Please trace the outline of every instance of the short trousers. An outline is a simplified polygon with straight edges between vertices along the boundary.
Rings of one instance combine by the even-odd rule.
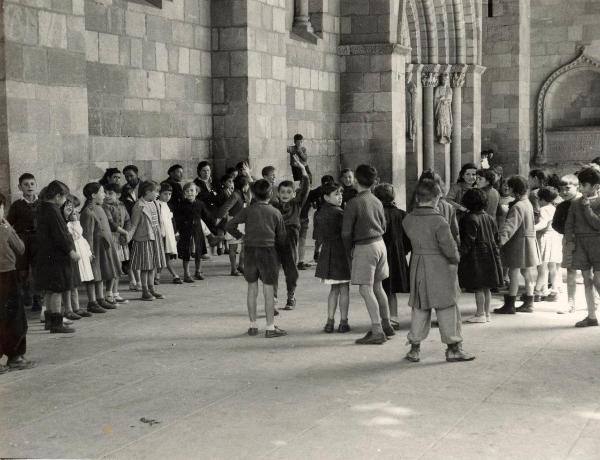
[[[279,267],[279,262],[276,247],[250,247],[244,246],[244,277],[248,283],[252,283],[256,282],[260,279],[264,285],[273,285],[278,281]]]
[[[596,236],[580,236],[582,237],[575,236],[575,249],[572,255],[572,268],[579,270],[588,270],[592,268],[595,270],[600,270],[600,238]]]
[[[562,251],[562,262],[561,264],[562,268],[570,269],[574,269],[573,266],[573,254],[575,246],[575,243],[571,242],[567,242],[564,238],[563,240]]]
[[[389,277],[389,269],[387,261],[387,253],[385,244],[382,239],[372,243],[361,245],[355,245],[352,254],[351,283],[354,285],[372,285],[378,281],[382,281]]]
[[[301,218],[300,222],[299,239],[299,240],[304,239],[306,239],[309,227],[309,218],[307,217],[305,218]]]

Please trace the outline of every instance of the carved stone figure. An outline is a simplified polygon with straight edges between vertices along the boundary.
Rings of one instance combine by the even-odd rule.
[[[453,123],[452,114],[452,106],[453,91],[449,83],[449,75],[445,73],[441,75],[441,85],[437,87],[434,94],[436,127],[436,135],[437,139],[440,144],[447,144],[451,143],[452,137],[452,127]]]
[[[412,74],[409,78],[406,85],[406,131],[408,140],[413,140],[416,136],[416,129],[417,131],[415,115],[414,117],[415,107],[416,86],[412,79]]]

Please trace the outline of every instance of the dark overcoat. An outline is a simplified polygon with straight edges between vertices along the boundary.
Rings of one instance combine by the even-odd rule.
[[[341,237],[343,217],[343,211],[340,207],[334,206],[325,202],[321,207],[320,211],[315,217],[315,233],[319,241],[323,242],[320,256],[318,260],[315,276],[322,279],[337,280],[343,281],[350,280],[351,275],[348,256]]]
[[[409,269],[406,257],[411,250],[411,245],[410,240],[407,236],[402,225],[403,221],[406,216],[406,211],[397,208],[394,204],[384,205],[384,210],[386,221],[386,231],[383,236],[387,251],[387,258],[389,269],[389,278],[383,281],[383,286],[387,294],[402,293],[406,293],[410,291],[410,282]]]

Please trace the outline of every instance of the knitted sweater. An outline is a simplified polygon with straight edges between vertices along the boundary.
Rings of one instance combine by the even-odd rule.
[[[225,230],[237,239],[244,238],[244,244],[248,247],[267,247],[282,246],[285,242],[286,232],[283,218],[279,210],[267,203],[261,202],[255,202],[248,207],[243,209],[225,225]],[[237,227],[241,223],[245,223],[245,234],[239,231]]]
[[[368,244],[381,239],[386,229],[386,221],[383,206],[379,200],[368,190],[361,192],[353,199],[346,204],[342,229],[342,239],[347,250],[350,251],[355,244]]]
[[[588,204],[584,204],[584,198],[579,198],[572,200],[565,225],[565,236],[568,241],[574,241],[575,236],[596,236],[600,237],[600,197],[590,199]]]

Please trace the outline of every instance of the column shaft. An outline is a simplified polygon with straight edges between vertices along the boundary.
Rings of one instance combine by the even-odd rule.
[[[466,75],[464,71],[462,71],[452,73],[451,80],[451,85],[453,89],[452,111],[453,119],[453,129],[451,149],[451,181],[455,182],[458,178],[462,163],[462,88],[464,84]]]
[[[435,88],[438,84],[438,72],[428,70],[423,72],[422,76],[423,94],[423,169],[435,168],[435,127],[434,104],[434,92]]]
[[[309,23],[309,7],[308,0],[295,0],[295,9],[294,26],[302,26],[306,27]]]

